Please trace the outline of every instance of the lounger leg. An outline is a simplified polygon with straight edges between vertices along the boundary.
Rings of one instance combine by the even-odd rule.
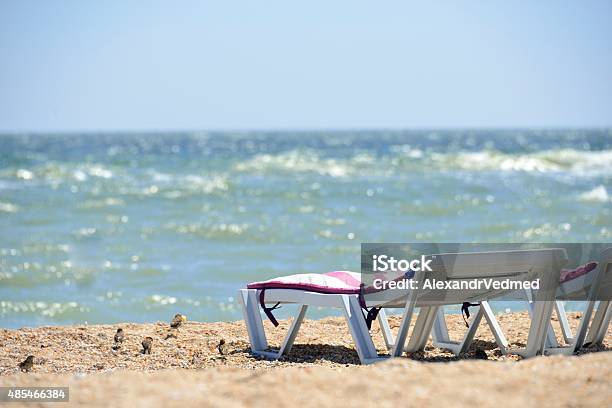
[[[396,340],[391,353],[392,357],[398,357],[402,354],[407,337],[412,317],[413,317],[415,305],[416,305],[416,297],[415,291],[410,291],[408,298],[405,305],[400,326],[396,338]]]
[[[549,329],[551,329],[550,320],[554,306],[552,301],[536,301],[533,307],[532,320],[528,336],[527,347],[522,350],[517,350],[512,352],[525,357],[532,357],[538,354],[543,354]]]
[[[600,305],[606,312],[602,320],[602,324],[600,325],[597,337],[595,339],[595,343],[599,344],[603,343],[605,337],[609,326],[612,319],[612,302],[608,301],[600,301]],[[603,305],[607,303],[607,306]]]
[[[408,344],[405,349],[406,352],[410,352],[423,351],[431,333],[434,322],[436,318],[439,306],[429,306],[420,308],[417,320]]]
[[[549,348],[545,349],[544,353],[548,355],[555,354],[572,354],[576,352],[583,346],[585,338],[593,310],[595,302],[593,301],[589,301],[581,319],[575,338],[571,342],[569,346],[563,347],[553,348]]]
[[[444,345],[445,344],[451,343],[445,319],[444,307],[440,307],[436,315],[434,326],[432,332],[433,343],[435,347],[441,348],[445,348]]]
[[[449,350],[454,354],[458,355],[468,350],[473,340],[473,338],[482,318],[483,313],[480,307],[477,312],[472,317],[470,320],[468,329],[464,335],[463,339],[459,342],[450,340],[446,327],[445,320],[443,323],[443,330],[441,331],[439,327],[434,326],[433,331],[434,334],[438,332],[434,337],[433,345],[437,347]],[[436,316],[436,325],[440,326],[440,308]],[[435,337],[440,335],[445,341],[440,340]]]
[[[257,297],[257,290],[253,289],[243,289],[239,291],[238,298],[242,307],[244,319],[247,327],[251,349],[254,354],[260,354],[266,350],[268,346],[261,316],[259,310],[259,303]]]
[[[558,318],[562,333],[566,344],[572,344],[573,340],[573,336],[570,328],[563,302],[561,301],[555,301],[555,308],[556,314]]]
[[[570,347],[571,353],[576,352],[583,346],[584,342],[591,319],[595,303],[594,301],[589,301],[583,314],[575,337],[572,342]]]
[[[495,338],[497,344],[502,354],[507,354],[508,343],[490,305],[487,301],[482,301],[480,307],[487,321],[489,327]]]
[[[387,316],[384,309],[380,309],[377,319],[382,332],[385,343],[388,350],[391,350],[393,346],[395,341],[388,322]]]
[[[435,320],[432,332],[433,343],[437,347],[444,348],[436,344],[451,342],[450,341],[448,331],[444,317],[444,309],[439,307]],[[383,335],[388,350],[390,350],[394,347],[395,341],[394,337],[390,329],[386,315],[382,314],[384,310],[382,308],[378,317],[383,333]]]
[[[484,312],[482,306],[480,306],[477,312],[470,321],[468,330],[467,330],[461,343],[459,349],[455,354],[465,353],[469,348],[472,343],[477,330],[484,315]]]
[[[290,327],[286,337],[279,351],[278,355],[279,357],[286,354],[290,352],[303,320],[309,305],[301,305],[299,309],[298,313],[294,319]]]
[[[518,350],[508,350],[508,352],[526,357],[531,357],[539,354],[543,354],[546,347],[558,347],[550,321],[554,305],[554,301],[533,301],[533,295],[530,290],[526,290],[525,293],[527,299],[528,309],[531,319],[531,321],[526,348]]]
[[[559,345],[556,339],[556,336],[550,322],[549,323],[547,329],[546,340],[545,340],[547,349],[548,348],[557,348],[560,346]],[[535,306],[533,301],[528,301],[528,310],[531,318],[533,319],[534,311]]]
[[[377,353],[368,329],[358,300],[356,296],[342,295],[343,310],[353,339],[358,353],[359,358],[362,364],[367,364],[377,360]]]
[[[467,351],[473,342],[474,337],[484,315],[490,329],[493,334],[502,354],[507,352],[508,343],[494,314],[490,305],[487,301],[482,301],[476,314],[469,320],[469,327],[461,342],[454,342],[448,339],[448,333],[446,336],[447,341],[443,342],[439,341],[435,341],[434,344],[437,347],[451,350],[456,356]],[[436,332],[436,328],[434,328],[434,333]]]
[[[598,344],[602,344],[608,329],[612,317],[612,301],[600,301],[587,336],[586,335],[585,343]]]
[[[448,331],[447,325],[445,319],[444,311],[443,307],[440,307],[436,315],[434,324],[432,332],[432,342],[434,346],[439,348],[451,350],[454,354],[458,354],[461,343],[456,341],[452,341],[449,336]]]

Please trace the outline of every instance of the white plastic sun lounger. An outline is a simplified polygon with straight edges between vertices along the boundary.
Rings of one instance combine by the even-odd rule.
[[[599,276],[593,278],[596,282],[593,282],[594,287],[592,291],[585,311],[581,319],[581,323],[575,338],[571,333],[568,322],[567,316],[562,302],[557,301],[557,313],[565,341],[574,346],[574,352],[586,345],[593,345],[602,343],[606,334],[612,318],[612,302],[607,299],[612,299],[612,247],[604,250],[601,254],[598,261],[598,272]],[[595,307],[596,303],[598,303],[595,313],[589,327],[589,321]],[[586,328],[588,325],[588,332]]]
[[[530,331],[527,348],[523,350],[508,350],[505,338],[488,302],[482,302],[480,309],[470,324],[470,329],[476,330],[481,321],[482,315],[486,316],[489,325],[503,354],[511,353],[529,357],[539,354],[571,354],[576,352],[585,344],[595,344],[603,341],[612,317],[612,309],[610,300],[601,300],[592,321],[591,317],[598,299],[609,299],[612,295],[612,248],[608,248],[601,253],[597,263],[597,267],[583,276],[559,284],[556,298],[566,300],[587,299],[586,307],[575,335],[572,334],[562,300],[550,301],[533,301],[528,293],[528,309],[533,320],[537,308],[550,310],[548,319],[544,319],[548,324],[546,330],[537,332],[532,339]],[[558,345],[550,320],[550,314],[554,308],[557,315],[566,346]],[[470,344],[463,344],[464,349],[468,348]]]
[[[403,308],[402,320],[395,340],[382,309],[377,316],[387,347],[391,348],[391,356],[400,356],[404,350],[413,351],[423,350],[430,335],[441,342],[449,342],[440,307],[446,304],[457,304],[456,300],[444,301],[428,292],[408,291],[400,298],[390,293],[388,299],[384,296],[365,299],[355,292],[351,292],[351,287],[325,288],[328,282],[322,281],[318,289],[329,290],[326,294],[304,289],[310,286],[292,284],[292,278],[299,277],[316,280],[323,275],[303,274],[252,284],[249,288],[240,290],[238,297],[242,307],[253,354],[275,359],[290,351],[304,317],[309,306],[339,308],[343,311],[360,360],[364,365],[380,359],[370,336],[362,306],[377,307]],[[529,250],[442,254],[433,255],[432,268],[438,279],[457,280],[478,278],[500,280],[512,279],[521,280],[529,277],[542,276],[546,279],[559,270],[568,259],[563,249]],[[299,304],[299,311],[291,324],[285,339],[278,351],[269,351],[259,306],[270,304]],[[492,289],[479,289],[466,292],[463,301],[477,301],[495,298],[506,292]],[[421,309],[409,339],[408,332],[416,306]],[[536,307],[537,314],[550,318],[549,309]],[[475,329],[468,331],[462,343],[467,344],[475,333]],[[425,275],[418,271],[413,279],[420,282]],[[538,324],[533,330],[538,331],[542,329]],[[273,308],[266,307],[266,315]]]
[[[567,256],[564,249],[539,249],[533,250],[499,251],[492,252],[455,254],[457,261],[453,263],[451,277],[455,279],[461,279],[484,278],[488,276],[494,276],[498,278],[506,278],[514,274],[524,279],[532,279],[539,277],[544,288],[554,283],[554,276],[558,276],[561,269],[567,261]],[[507,348],[508,344],[488,302],[489,300],[502,295],[491,293],[487,295],[482,294],[472,297],[467,293],[463,301],[480,303],[478,310],[471,319],[466,332],[462,340],[456,343],[450,340],[441,305],[432,305],[421,308],[414,331],[421,336],[415,338],[414,334],[405,350],[409,352],[422,350],[426,344],[428,331],[433,330],[432,336],[434,346],[448,349],[457,354],[467,351],[473,339],[482,317],[486,318],[499,346],[503,351]],[[533,311],[536,318],[532,320],[530,331],[530,338],[538,339],[544,329],[541,322],[546,318],[550,319],[551,310],[545,304],[541,304]],[[532,354],[540,347],[539,342],[532,341],[523,353]],[[399,355],[398,351],[394,349],[394,355]]]
[[[283,343],[278,351],[269,351],[261,314],[259,296],[262,291],[255,289],[244,289],[239,291],[239,299],[242,306],[251,346],[251,352],[256,355],[260,355],[272,359],[277,359],[290,352],[304,317],[309,306],[336,308],[341,309],[345,317],[360,360],[362,364],[367,364],[377,359],[377,353],[369,333],[362,311],[358,296],[353,294],[337,294],[319,293],[296,289],[267,289],[265,303],[298,304],[300,309],[292,322]],[[384,313],[379,315],[379,320],[385,318]]]

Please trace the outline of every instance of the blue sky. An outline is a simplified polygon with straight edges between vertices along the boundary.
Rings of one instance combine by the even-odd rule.
[[[452,127],[589,127],[612,126],[612,1],[471,1],[410,2],[310,1],[306,2],[268,1],[166,2],[8,1],[0,1],[0,131],[77,131],[217,129],[443,128]]]

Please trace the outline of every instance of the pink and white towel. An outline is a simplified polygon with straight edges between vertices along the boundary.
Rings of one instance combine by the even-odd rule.
[[[574,269],[562,269],[561,272],[559,281],[562,283],[572,280],[587,274],[592,271],[599,265],[595,262],[590,262],[580,266]]]
[[[361,277],[359,273],[347,271],[334,271],[322,274],[310,273],[284,276],[264,281],[254,282],[247,285],[247,289],[292,289],[310,291],[319,293],[338,294],[360,294]]]

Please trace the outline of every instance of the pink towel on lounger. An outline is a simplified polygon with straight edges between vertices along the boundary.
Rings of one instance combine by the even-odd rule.
[[[338,294],[359,294],[361,281],[359,273],[347,271],[335,271],[322,274],[311,273],[290,275],[271,279],[264,281],[254,282],[247,285],[247,289],[292,289],[303,290],[321,293]]]
[[[561,272],[559,281],[562,283],[575,279],[588,273],[594,270],[597,266],[597,262],[590,262],[580,266],[574,269],[562,269]]]

